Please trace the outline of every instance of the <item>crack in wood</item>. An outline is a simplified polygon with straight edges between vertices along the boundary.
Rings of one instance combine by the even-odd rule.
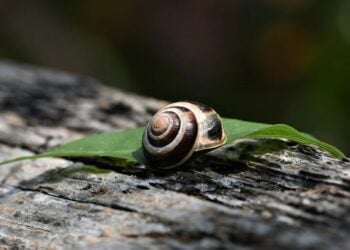
[[[2,223],[10,225],[22,227],[27,228],[31,230],[34,230],[43,232],[53,234],[55,234],[50,230],[39,227],[36,227],[32,225],[28,224],[20,223],[17,222],[12,220],[8,220],[1,218],[0,219],[0,223]]]
[[[94,205],[105,207],[121,211],[134,213],[137,212],[137,211],[130,208],[126,207],[116,204],[107,205],[102,203],[95,202],[82,200],[74,199],[62,195],[58,195],[51,192],[47,191],[43,188],[35,189],[30,188],[21,186],[12,186],[22,191],[25,191],[36,192],[52,197],[62,199],[67,201],[71,201],[76,202]]]
[[[0,203],[3,208],[0,221],[0,243],[14,248],[35,249],[54,246],[60,249],[114,249],[118,248],[199,249],[296,249],[344,250],[350,246],[350,217],[350,160],[346,158],[341,160],[334,159],[316,148],[279,140],[247,140],[235,144],[223,150],[214,151],[198,159],[187,169],[166,173],[151,172],[143,166],[123,168],[93,159],[72,159],[66,160],[48,159],[0,167]],[[166,103],[161,101],[126,93],[101,86],[97,80],[33,67],[0,62],[0,157],[4,158],[30,152],[39,152],[91,133],[132,128],[145,124],[153,113]],[[50,229],[41,228],[36,225],[47,225]],[[54,237],[43,237],[49,234]]]

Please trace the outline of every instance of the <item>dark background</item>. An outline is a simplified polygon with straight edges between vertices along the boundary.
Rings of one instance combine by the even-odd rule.
[[[286,123],[316,136],[339,147],[350,155],[350,135],[347,130],[350,120],[350,85],[350,0],[321,1],[317,0],[197,0],[178,1],[170,0],[141,1],[133,0],[105,0],[100,1],[84,0],[36,1],[0,0],[0,58],[57,68],[98,78],[108,85],[170,101],[189,99],[207,103],[224,116],[269,123]]]

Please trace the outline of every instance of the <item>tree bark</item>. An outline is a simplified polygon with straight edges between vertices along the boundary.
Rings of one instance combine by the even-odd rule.
[[[104,162],[92,161],[77,161],[50,158],[11,164],[0,167],[0,249],[181,249],[350,249],[350,191],[350,159],[336,159],[312,146],[305,146],[282,140],[242,140],[226,148],[213,151],[180,170],[167,173],[156,173],[141,165],[125,168],[116,166],[112,168]],[[0,66],[0,161],[19,156],[34,154],[92,133],[138,127],[144,125],[148,120],[165,102],[106,87],[95,79],[35,67],[2,62]]]

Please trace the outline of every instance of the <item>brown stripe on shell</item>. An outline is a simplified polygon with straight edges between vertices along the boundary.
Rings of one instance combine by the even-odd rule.
[[[205,112],[209,112],[213,111],[213,109],[207,105],[199,102],[193,101],[188,101],[188,102],[193,104],[197,106],[201,111]]]
[[[150,125],[147,131],[147,137],[150,144],[155,147],[162,147],[170,143],[175,138],[179,131],[180,125],[180,118],[176,113],[167,111],[163,113],[165,113],[169,114],[173,120],[173,125],[168,135],[161,139],[155,139],[150,136],[150,133],[152,133],[152,126]]]
[[[207,118],[212,120],[212,126],[208,128],[207,133],[208,138],[212,140],[221,140],[223,136],[223,131],[222,124],[219,117],[215,114]]]
[[[198,131],[198,127],[196,119],[193,113],[186,108],[182,107],[172,107],[174,108],[178,108],[185,112],[185,113],[188,117],[188,123],[183,125],[187,126],[186,127],[185,134],[180,142],[173,150],[166,154],[160,154],[154,155],[149,153],[143,143],[143,151],[145,156],[150,162],[152,166],[159,168],[169,168],[177,166],[184,159],[189,157],[189,154],[193,154],[193,147],[197,137]]]

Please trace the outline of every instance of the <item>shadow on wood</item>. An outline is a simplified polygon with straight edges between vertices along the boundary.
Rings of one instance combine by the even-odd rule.
[[[345,249],[350,247],[350,217],[350,166],[349,159],[337,160],[316,148],[278,140],[246,140],[203,156],[189,166],[178,171],[163,174],[150,171],[142,165],[128,168],[108,165],[108,161],[83,161],[68,159],[43,159],[12,164],[0,167],[0,248],[55,249],[145,249],[153,248],[176,249]],[[93,79],[40,68],[2,62],[0,68],[0,161],[22,155],[29,155],[96,132],[131,128],[144,125],[155,111],[166,103],[105,87]]]

